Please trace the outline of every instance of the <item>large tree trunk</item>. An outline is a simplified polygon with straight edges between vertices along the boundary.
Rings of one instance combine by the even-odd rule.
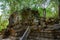
[[[60,23],[60,0],[57,1],[59,2],[58,6],[59,10],[58,8],[59,14],[59,25]]]
[[[60,2],[59,4],[59,20],[60,18]]]
[[[44,18],[46,18],[46,9],[44,7]]]

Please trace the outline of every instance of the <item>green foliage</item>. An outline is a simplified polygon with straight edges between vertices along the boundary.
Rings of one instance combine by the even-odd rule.
[[[10,14],[11,14],[15,11],[19,11],[20,14],[21,9],[25,8],[23,7],[28,7],[34,10],[38,9],[39,13],[40,13],[40,17],[43,17],[44,9],[43,11],[44,7],[43,9],[42,4],[43,4],[48,0],[0,0],[0,2],[4,3],[1,5],[0,6],[1,8],[0,9],[4,10],[2,11],[2,15],[0,15],[0,31],[3,29],[5,29],[9,23],[8,19],[9,19]],[[46,9],[46,18],[51,18],[49,17],[57,18],[58,16],[58,3],[56,2],[57,0],[53,1],[55,0],[51,0],[50,3],[46,3],[49,4],[45,9]],[[54,11],[52,11],[52,8],[54,8]],[[58,0],[59,2],[60,2],[60,0]]]
[[[40,17],[43,17],[43,8],[39,8],[38,10],[40,14]]]
[[[0,23],[0,32],[2,29],[6,29],[7,24],[8,26],[8,21],[7,20]]]
[[[46,9],[46,18],[51,18],[49,17],[57,18],[58,16],[58,5],[55,1],[51,1],[47,8]]]

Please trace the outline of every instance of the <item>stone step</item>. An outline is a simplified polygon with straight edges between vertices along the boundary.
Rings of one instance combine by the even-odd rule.
[[[15,30],[17,30],[21,28],[25,28],[23,27],[18,26],[17,28],[17,26],[12,28]]]
[[[27,39],[28,40],[55,40],[54,38],[55,38],[54,34],[51,32],[43,32],[34,31],[30,32],[30,33]],[[60,36],[57,36],[56,40],[58,40],[60,40]]]
[[[37,31],[34,31],[30,32],[30,33],[27,40],[39,40],[37,39],[39,35],[38,36],[39,32]]]

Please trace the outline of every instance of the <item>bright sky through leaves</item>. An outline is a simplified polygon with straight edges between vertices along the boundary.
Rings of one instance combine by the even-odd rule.
[[[1,9],[1,5],[4,3],[0,2],[0,15],[2,15],[2,11],[4,10]]]
[[[42,4],[42,7],[45,8],[49,5],[50,1],[51,0],[47,0],[46,2]]]

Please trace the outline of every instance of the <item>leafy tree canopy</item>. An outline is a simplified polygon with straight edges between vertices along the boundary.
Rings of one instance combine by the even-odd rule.
[[[3,29],[7,28],[6,27],[9,23],[8,19],[11,13],[15,11],[19,11],[17,12],[21,11],[21,9],[25,8],[23,7],[28,7],[34,10],[38,10],[40,14],[41,17],[43,17],[44,10],[43,10],[45,7],[46,11],[46,18],[50,18],[51,17],[55,18],[58,17],[58,2],[60,2],[60,0],[0,0],[0,30]]]

